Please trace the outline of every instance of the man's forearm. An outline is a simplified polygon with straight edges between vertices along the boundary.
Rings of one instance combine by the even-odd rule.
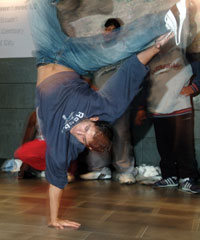
[[[50,212],[50,219],[51,223],[52,223],[56,222],[58,218],[58,214],[59,210],[60,202],[62,196],[63,190],[59,188],[58,188],[55,186],[50,184],[49,189],[49,196]]]
[[[141,63],[145,65],[157,54],[160,52],[160,48],[166,44],[170,39],[174,37],[174,35],[172,32],[171,34],[167,33],[163,35],[156,39],[155,43],[156,44],[151,47],[143,51],[138,54],[137,55],[138,58]]]
[[[66,227],[70,227],[76,229],[78,229],[80,226],[80,224],[76,222],[74,222],[67,220],[59,219],[58,216],[60,204],[60,202],[63,191],[62,189],[58,188],[55,186],[50,184],[49,189],[49,193],[50,211],[50,219],[49,226],[54,227],[58,229],[63,229]]]
[[[138,58],[141,63],[145,65],[158,53],[160,52],[160,49],[155,46],[153,46],[143,51],[138,54],[137,55]]]

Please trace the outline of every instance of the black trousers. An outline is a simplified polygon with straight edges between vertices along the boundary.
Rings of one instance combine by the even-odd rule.
[[[198,171],[197,162],[195,158],[194,143],[194,122],[193,113],[188,113],[183,115],[170,117],[154,118],[154,124],[156,139],[157,147],[161,158],[160,165],[161,170],[163,179],[172,176],[176,176],[179,178],[194,178],[194,179],[198,178]]]

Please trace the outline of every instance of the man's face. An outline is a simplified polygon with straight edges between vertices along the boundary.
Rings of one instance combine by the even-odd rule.
[[[104,28],[104,32],[103,33],[104,39],[106,42],[110,41],[115,38],[116,32],[117,31],[113,31],[117,28],[113,25],[111,25],[109,26]]]
[[[86,119],[77,124],[74,128],[71,129],[71,133],[83,144],[88,147],[93,140],[93,138],[97,131],[97,129],[94,122],[95,120]]]

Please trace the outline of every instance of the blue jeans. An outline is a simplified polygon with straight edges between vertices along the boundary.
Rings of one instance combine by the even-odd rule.
[[[119,34],[113,43],[106,44],[102,34],[90,37],[71,38],[62,31],[57,15],[56,4],[59,0],[30,0],[30,9],[36,9],[29,12],[30,22],[33,40],[36,47],[36,58],[37,64],[46,63],[54,63],[63,65],[72,68],[79,74],[83,75],[90,71],[95,71],[104,66],[115,63],[130,56],[134,53],[136,53],[147,47],[153,40],[168,31],[166,30],[164,19],[166,12],[162,12],[152,15],[146,15],[138,19],[133,22],[122,27]]]

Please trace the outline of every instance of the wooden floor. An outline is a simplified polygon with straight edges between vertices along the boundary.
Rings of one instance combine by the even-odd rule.
[[[16,177],[10,174],[0,173],[0,240],[55,240],[59,239],[72,240],[126,240],[135,239],[158,240],[200,240],[200,195],[194,195],[188,194],[172,189],[154,189],[150,186],[145,186],[138,184],[129,186],[110,181],[78,181],[69,185],[65,190],[63,199],[61,212],[64,217],[71,220],[78,221],[82,224],[80,230],[57,230],[52,228],[48,228],[46,220],[48,213],[47,193],[48,185],[44,179],[17,180]]]

